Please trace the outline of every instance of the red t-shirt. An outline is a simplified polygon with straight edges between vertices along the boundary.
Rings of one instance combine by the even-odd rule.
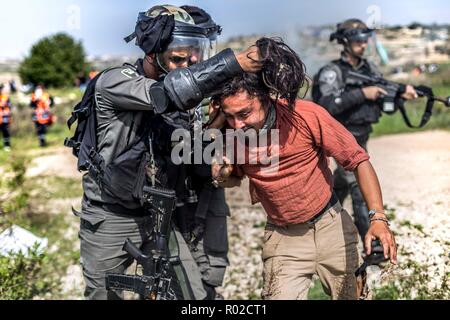
[[[332,157],[347,170],[353,171],[360,163],[369,159],[368,154],[357,143],[354,137],[322,107],[312,102],[297,99],[295,106],[295,112],[289,110],[286,106],[281,104],[276,107],[276,129],[279,129],[279,143],[275,149],[273,143],[269,143],[269,149],[278,150],[278,168],[274,171],[263,170],[267,165],[246,163],[235,166],[234,174],[238,176],[249,176],[252,203],[261,202],[271,222],[278,225],[296,224],[308,221],[325,207],[331,197],[333,186],[333,177],[329,167],[328,157]],[[275,153],[268,151],[269,156]]]

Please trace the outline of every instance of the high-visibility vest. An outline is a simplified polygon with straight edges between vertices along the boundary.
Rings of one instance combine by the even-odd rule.
[[[98,71],[90,71],[89,74],[89,79],[92,80],[98,73]]]
[[[34,122],[38,122],[40,124],[51,124],[54,122],[55,118],[52,114],[50,108],[50,104],[51,102],[50,97],[48,93],[44,92],[41,96],[40,98],[36,98],[35,94],[33,93],[31,97],[31,101],[35,103],[35,108],[33,114],[33,120]]]
[[[12,121],[11,112],[11,103],[8,95],[0,95],[0,124],[8,124]]]

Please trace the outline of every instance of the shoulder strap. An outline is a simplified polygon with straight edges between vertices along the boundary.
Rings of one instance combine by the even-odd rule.
[[[416,126],[411,123],[404,106],[404,100],[399,98],[397,102],[396,102],[398,107],[407,126],[411,128],[421,128],[427,124],[427,123],[430,119],[432,115],[432,111],[434,104],[433,94],[432,89],[425,86],[419,86],[420,90],[427,93],[427,100],[425,109],[420,122],[419,125]]]
[[[90,81],[88,85],[81,101],[75,106],[71,116],[67,121],[68,128],[70,129],[73,123],[79,119],[83,119],[87,118],[90,114],[91,112],[90,108],[83,107],[81,106],[86,106],[87,100],[91,99],[95,94],[95,88],[98,78],[106,71],[110,69],[105,69],[105,70],[99,73],[92,79]]]

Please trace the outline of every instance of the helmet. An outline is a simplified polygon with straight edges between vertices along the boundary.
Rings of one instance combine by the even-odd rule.
[[[215,23],[215,22],[208,13],[199,7],[185,5],[180,7],[183,9],[193,18],[196,25],[205,28],[206,34],[210,41],[210,57],[216,54],[217,48],[217,36],[221,34],[222,30],[221,26]]]
[[[211,39],[216,39],[218,35],[220,35],[222,31],[222,27],[215,22],[208,13],[199,7],[185,5],[180,7],[183,9],[193,18],[196,25],[205,28],[206,30],[207,37]]]
[[[336,39],[339,44],[345,45],[351,42],[367,42],[370,37],[371,37],[374,30],[367,27],[365,23],[358,19],[349,19],[341,23],[337,24],[337,31],[330,35],[330,42]]]
[[[194,19],[184,10],[178,7],[169,5],[153,6],[149,11],[139,13],[134,33],[124,39],[127,43],[136,37],[136,43],[146,54],[155,53],[160,67],[163,71],[168,72],[168,65],[164,61],[161,56],[169,51],[183,50],[185,53],[185,59],[195,56],[195,62],[203,61],[209,57],[209,41],[205,29],[195,25]]]
[[[183,9],[182,8],[170,5],[156,5],[158,6],[154,6],[145,12],[145,15],[151,18],[155,18],[161,15],[161,16],[166,15],[173,15],[175,20],[176,21],[193,25],[195,25],[195,22],[193,18]]]

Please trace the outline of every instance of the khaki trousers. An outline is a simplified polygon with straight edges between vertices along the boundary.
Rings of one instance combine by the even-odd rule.
[[[358,239],[358,232],[351,218],[338,201],[334,206],[324,213],[320,220],[311,226],[306,223],[284,226],[277,226],[270,223],[266,225],[262,255],[264,266],[263,274],[264,280],[262,295],[263,299],[285,300],[306,299],[314,273],[318,275],[326,293],[331,295],[332,299],[358,299],[355,271],[363,261],[357,249]]]

